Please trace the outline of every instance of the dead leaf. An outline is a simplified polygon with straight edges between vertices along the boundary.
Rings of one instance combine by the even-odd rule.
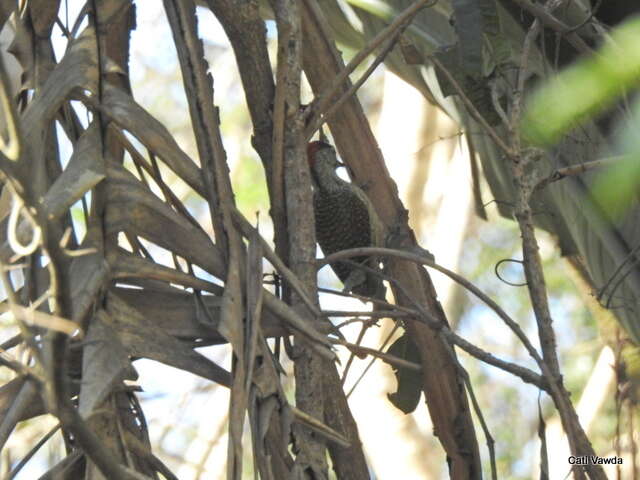
[[[49,37],[53,26],[57,17],[60,5],[60,0],[29,0],[29,13],[32,25],[35,33],[38,37],[45,38]]]
[[[220,298],[212,295],[201,295],[202,301],[214,323],[213,327],[205,326],[199,318],[198,309],[191,293],[175,289],[171,292],[118,287],[112,287],[108,296],[115,294],[123,301],[136,308],[148,318],[153,318],[154,324],[162,330],[175,337],[188,340],[202,339],[208,344],[216,344],[227,343],[226,339],[215,329],[219,319]],[[265,336],[270,337],[286,334],[285,329],[281,326],[281,322],[269,312],[264,311],[262,321],[262,329]]]
[[[84,344],[82,362],[82,379],[79,401],[79,412],[85,419],[89,417],[97,406],[101,404],[113,390],[116,385],[121,385],[125,379],[138,378],[129,359],[127,352],[109,325],[109,321],[104,319],[109,314],[103,310],[99,310],[92,320]]]
[[[20,92],[26,90],[35,88],[34,59],[34,49],[32,37],[24,25],[22,21],[15,21],[15,33],[12,41],[7,50],[10,53],[16,58],[22,69]]]
[[[106,234],[114,234],[122,230],[144,238],[178,255],[208,271],[219,278],[225,278],[225,265],[221,253],[204,232],[196,227],[153,194],[129,172],[121,166],[113,163],[107,163],[107,183],[109,203],[105,217]]]
[[[204,196],[204,186],[200,170],[190,157],[183,152],[167,129],[161,123],[135,102],[131,96],[108,83],[104,88],[101,108],[105,114],[119,126],[133,135],[156,155],[160,158],[186,183],[202,196]]]
[[[261,243],[258,232],[254,229],[249,239],[246,280],[247,285],[246,290],[246,320],[245,324],[246,332],[245,339],[246,345],[245,354],[246,358],[247,372],[245,388],[248,392],[252,376],[255,357],[258,353],[257,347],[259,335],[261,331],[261,323],[263,299],[263,259]]]
[[[140,311],[120,299],[115,294],[110,296],[106,307],[109,314],[105,319],[115,332],[120,340],[131,356],[148,358],[195,374],[227,387],[231,386],[231,376],[229,372],[195,351],[191,347],[158,328],[153,319],[145,317]]]
[[[73,153],[66,168],[56,180],[44,197],[43,204],[50,220],[56,220],[87,192],[105,178],[104,163],[100,147],[99,128],[96,122],[92,122],[75,144]]]
[[[84,319],[95,303],[100,300],[98,294],[105,284],[107,280],[107,272],[106,263],[100,254],[90,254],[74,258],[71,264],[68,281],[70,285],[72,302],[71,306],[72,314],[72,319],[77,325],[82,325]]]
[[[201,290],[222,295],[223,288],[218,285],[172,268],[161,265],[142,257],[130,253],[122,249],[119,249],[108,252],[107,258],[110,268],[112,278],[118,280],[136,278],[141,278],[157,280],[171,284],[181,285],[187,288],[192,288],[197,290]]]
[[[15,0],[0,0],[0,31],[2,30],[8,17],[13,13],[17,6]]]
[[[92,28],[87,28],[79,37],[75,39],[60,62],[51,73],[44,84],[30,103],[22,116],[21,123],[25,146],[31,149],[33,159],[42,158],[44,136],[48,130],[46,126],[52,119],[63,103],[69,98],[72,91],[77,88],[97,93],[97,84],[98,74],[95,54],[96,50],[95,33]],[[21,178],[29,178],[28,174]]]

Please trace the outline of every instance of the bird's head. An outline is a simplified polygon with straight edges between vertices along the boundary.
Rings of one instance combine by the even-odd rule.
[[[318,183],[322,183],[322,178],[333,177],[337,177],[335,171],[337,168],[346,166],[337,159],[335,150],[330,144],[319,141],[313,141],[308,144],[307,149],[307,156],[310,169],[314,178]]]

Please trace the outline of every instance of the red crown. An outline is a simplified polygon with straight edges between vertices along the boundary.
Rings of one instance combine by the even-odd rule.
[[[312,167],[315,160],[315,154],[320,150],[326,148],[332,148],[330,144],[320,141],[313,141],[308,144],[307,149],[307,155],[309,166]]]

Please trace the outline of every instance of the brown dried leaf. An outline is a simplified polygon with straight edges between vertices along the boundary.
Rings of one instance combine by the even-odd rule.
[[[100,131],[96,122],[92,122],[75,144],[73,153],[67,167],[56,180],[45,196],[43,201],[49,220],[55,220],[63,214],[88,191],[105,178],[104,165],[99,139]]]
[[[2,30],[6,21],[11,14],[17,7],[15,0],[0,0],[0,30]]]
[[[260,441],[263,443],[268,432],[272,417],[276,411],[280,409],[280,403],[276,397],[273,396],[268,398],[264,401],[259,403],[258,408],[258,415],[259,437]],[[290,432],[290,422],[287,429]],[[286,448],[288,441],[287,442],[283,442]]]
[[[275,368],[268,363],[272,360],[270,359],[263,359],[262,363],[255,369],[252,380],[254,385],[257,389],[257,396],[261,399],[265,399],[278,393],[278,376]]]
[[[202,290],[216,294],[221,294],[223,289],[218,285],[166,266],[160,265],[142,257],[134,255],[122,249],[118,249],[109,252],[107,256],[107,260],[109,264],[112,278],[118,280],[125,279],[138,278],[151,279],[174,284],[180,285],[198,290]]]
[[[24,148],[27,154],[22,156],[21,161],[17,163],[16,178],[29,178],[31,182],[30,188],[35,191],[37,196],[44,195],[47,187],[44,165],[40,160],[45,157],[45,140],[50,131],[50,123],[62,105],[70,96],[72,91],[76,88],[96,92],[98,75],[95,56],[96,48],[94,29],[87,28],[79,37],[75,39],[61,61],[52,71],[44,84],[30,103],[22,116],[21,121]]]
[[[200,338],[211,344],[226,343],[226,339],[215,329],[219,320],[220,297],[210,295],[201,295],[201,299],[209,313],[208,317],[213,319],[213,326],[205,325],[200,318],[201,314],[191,293],[177,290],[173,292],[161,292],[128,288],[114,287],[108,294],[107,303],[111,295],[115,294],[123,301],[136,308],[148,318],[152,318],[156,326],[170,335],[179,338],[192,340]],[[279,320],[268,311],[264,311],[262,319],[262,329],[265,336],[269,337],[287,334]]]
[[[93,318],[86,337],[83,352],[82,379],[79,401],[79,411],[84,418],[88,418],[97,406],[101,404],[112,391],[115,386],[120,384],[126,379],[132,379],[137,377],[129,360],[127,352],[105,318],[109,314],[101,309]]]
[[[235,354],[239,360],[238,368],[244,368],[244,346],[243,315],[241,301],[242,303],[242,293],[240,288],[238,275],[236,273],[235,278],[230,278],[232,274],[232,269],[226,279],[225,288],[222,298],[221,313],[220,322],[218,327],[219,331],[231,344]]]
[[[34,57],[33,39],[21,20],[15,23],[15,33],[12,41],[7,50],[16,58],[22,69],[20,91],[35,88]]]
[[[100,300],[98,297],[99,293],[103,288],[107,279],[106,263],[100,254],[90,254],[77,257],[73,259],[70,269],[68,282],[70,286],[72,302],[71,308],[72,312],[72,320],[79,325],[81,324],[87,314],[95,303]]]
[[[261,323],[263,299],[263,276],[262,249],[260,239],[257,230],[253,230],[249,239],[246,280],[247,284],[246,291],[246,334],[245,341],[247,345],[245,353],[246,356],[247,374],[245,387],[248,392],[253,372],[253,368],[257,352],[258,340],[261,327]]]
[[[46,38],[50,36],[52,27],[56,20],[60,4],[60,0],[29,0],[29,14],[34,31],[37,36]]]
[[[179,480],[164,463],[157,457],[153,454],[150,448],[128,430],[124,430],[124,441],[129,449],[138,457],[143,460],[156,471],[160,473],[165,478],[168,480]]]
[[[80,460],[84,460],[84,455],[82,451],[78,449],[73,451],[48,470],[39,480],[64,479],[77,479],[84,478],[86,466],[86,462]]]
[[[265,307],[279,317],[291,328],[309,339],[308,347],[312,349],[321,356],[330,361],[338,359],[332,349],[332,345],[325,335],[318,331],[311,322],[306,321],[290,306],[269,292],[264,292],[264,297]]]
[[[204,232],[194,226],[154,195],[129,172],[119,165],[110,162],[107,166],[107,193],[110,200],[105,217],[105,226],[107,235],[123,231],[142,237],[174,253],[199,266],[220,278],[224,278],[225,267],[221,253]]]
[[[128,131],[150,150],[165,162],[177,175],[197,192],[204,197],[204,186],[200,170],[190,157],[183,152],[167,129],[161,123],[135,102],[132,96],[109,84],[104,88],[102,109],[107,116],[123,129]]]
[[[148,358],[195,374],[227,387],[231,386],[231,376],[229,372],[195,351],[184,343],[160,329],[153,319],[146,317],[136,308],[123,301],[117,295],[111,294],[107,306],[109,316],[104,318],[113,329],[131,356]]]
[[[97,72],[95,33],[92,28],[87,28],[79,37],[75,39],[60,62],[49,76],[47,80],[27,108],[22,118],[23,133],[25,137],[25,144],[31,144],[35,139],[43,137],[47,130],[44,127],[53,117],[64,101],[68,99],[73,89],[80,88],[93,92],[97,91],[98,70]]]

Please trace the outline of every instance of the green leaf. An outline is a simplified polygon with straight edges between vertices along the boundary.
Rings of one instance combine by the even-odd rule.
[[[399,14],[388,3],[382,0],[347,0],[352,5],[368,12],[380,18],[390,20],[396,15]]]
[[[595,54],[577,63],[553,78],[534,94],[523,119],[523,134],[531,141],[538,144],[552,144],[578,123],[593,116],[609,106],[627,90],[640,84],[640,18],[636,18],[623,24],[612,32],[611,39]]]
[[[617,143],[620,151],[625,152],[615,164],[598,177],[593,186],[593,196],[612,220],[620,220],[632,206],[637,205],[638,191],[640,184],[640,140],[637,135],[640,130],[640,100],[635,102],[632,112],[632,117],[626,124],[618,138]]]
[[[417,407],[422,389],[422,381],[420,373],[406,368],[393,366],[398,386],[397,391],[387,395],[391,403],[397,408],[406,414],[414,411]],[[396,340],[388,349],[387,353],[403,359],[409,361],[420,364],[421,362],[417,348],[406,332],[405,334]]]

